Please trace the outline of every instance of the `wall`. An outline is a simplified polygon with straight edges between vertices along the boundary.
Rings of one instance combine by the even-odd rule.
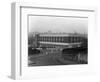
[[[94,58],[96,61],[97,71],[97,75],[93,75],[79,76],[72,76],[66,77],[56,78],[58,77],[54,78],[38,79],[33,80],[36,82],[44,81],[42,82],[50,82],[54,81],[55,82],[55,81],[62,82],[60,81],[68,82],[66,81],[70,82],[68,81],[74,82],[72,81],[76,82],[74,81],[81,82],[79,81],[84,82],[90,82],[88,81],[95,82],[93,81],[97,82],[100,81],[99,79],[100,71],[99,72],[100,66],[100,58],[99,60],[100,56],[99,48],[100,42],[99,44],[100,40],[100,36],[99,38],[100,32],[100,25],[99,20],[100,22],[100,15],[99,17],[100,11],[100,0],[1,0],[0,3],[0,30],[1,28],[0,33],[0,38],[1,36],[0,41],[0,81],[14,81],[9,78],[10,74],[10,71],[11,67],[10,69],[11,63],[10,65],[11,59],[11,2],[19,1],[30,2],[34,2],[36,4],[52,5],[56,5],[63,6],[63,7],[67,5],[85,6],[92,6],[97,7],[98,10],[96,15],[97,19],[96,18],[97,24],[96,22],[97,27],[95,27],[96,41],[93,45],[94,45],[95,49],[93,50],[97,51],[96,50],[98,51],[94,54],[99,54]]]

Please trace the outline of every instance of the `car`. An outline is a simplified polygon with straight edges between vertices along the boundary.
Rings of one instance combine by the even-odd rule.
[[[37,49],[32,47],[29,47],[28,50],[28,54],[30,55],[39,54],[40,52],[41,51]]]

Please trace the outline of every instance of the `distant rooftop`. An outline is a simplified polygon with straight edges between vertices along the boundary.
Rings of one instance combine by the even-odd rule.
[[[88,35],[84,33],[85,34],[76,33],[72,33],[60,32],[33,32],[34,36],[35,34],[39,34],[41,36],[76,36],[87,37]]]

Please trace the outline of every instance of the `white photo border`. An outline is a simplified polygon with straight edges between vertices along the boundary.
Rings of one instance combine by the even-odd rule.
[[[93,12],[95,16],[95,9],[93,8],[85,8],[87,9],[83,8],[81,9],[80,7],[75,9],[75,7],[70,8],[66,9],[68,8],[54,8],[50,7],[52,8],[46,7],[38,7],[32,6],[35,4],[20,3],[13,3],[12,6],[13,6],[12,11],[12,13],[14,17],[12,19],[14,23],[12,25],[13,28],[16,28],[11,30],[16,32],[15,33],[14,36],[15,34],[15,39],[13,35],[14,40],[15,44],[13,42],[13,47],[15,47],[15,51],[14,49],[15,52],[12,53],[12,71],[11,69],[12,73],[12,78],[17,79],[29,79],[25,77],[27,77],[27,76],[30,77],[31,77],[31,79],[35,76],[29,76],[32,74],[29,74],[26,76],[24,76],[22,70],[23,72],[23,68],[22,64],[23,66],[22,59],[22,8],[29,8],[27,9],[31,8],[40,9],[52,10],[67,11],[65,10],[74,11],[80,11],[84,12],[82,11],[87,12]],[[32,14],[28,14],[27,16],[32,15]],[[92,28],[92,32],[93,30],[95,28]],[[35,14],[33,14],[33,15],[37,15]],[[47,16],[49,16],[48,14]],[[56,16],[55,14],[54,16]],[[95,22],[94,20],[93,22]],[[48,68],[47,66],[46,68]],[[27,18],[28,20],[28,17]]]

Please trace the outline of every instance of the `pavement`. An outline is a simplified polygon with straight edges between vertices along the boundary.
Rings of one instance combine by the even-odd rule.
[[[30,55],[28,59],[29,60],[28,65],[31,66],[42,66],[55,65],[64,65],[77,64],[76,62],[69,60],[65,60],[61,57],[61,53],[57,52],[53,53],[55,52],[51,53],[46,53],[34,55]]]

